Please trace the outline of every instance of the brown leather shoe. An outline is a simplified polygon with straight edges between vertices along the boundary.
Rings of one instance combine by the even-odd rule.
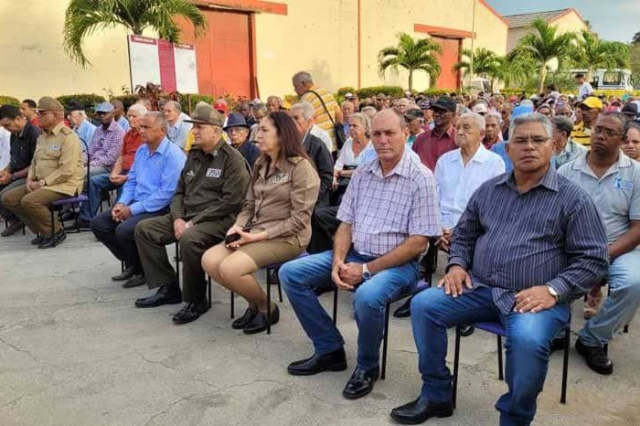
[[[10,222],[8,227],[5,230],[0,233],[0,236],[5,237],[13,235],[18,232],[22,229],[23,225],[19,220],[15,220],[15,221]]]

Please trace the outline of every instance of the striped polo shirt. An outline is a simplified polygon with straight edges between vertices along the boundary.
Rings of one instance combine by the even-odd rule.
[[[305,93],[301,96],[300,100],[304,102],[308,102],[313,106],[315,114],[314,115],[316,125],[327,132],[331,138],[333,147],[332,151],[337,151],[337,147],[332,119],[333,119],[335,123],[336,113],[339,109],[339,106],[332,93],[322,88],[316,86],[312,86],[309,91]],[[316,92],[322,99],[332,118],[330,118],[319,97],[310,91]]]
[[[590,149],[592,129],[586,128],[585,129],[584,122],[575,125],[571,134],[569,138],[576,142]]]

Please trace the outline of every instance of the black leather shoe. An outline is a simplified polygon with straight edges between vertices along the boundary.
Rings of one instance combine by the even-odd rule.
[[[551,345],[551,353],[561,350],[565,348],[566,339],[563,335],[563,337],[553,339]]]
[[[404,303],[393,312],[393,316],[397,318],[403,318],[410,317],[410,306],[412,298],[413,297],[411,297]]]
[[[124,288],[131,288],[139,286],[146,284],[146,279],[144,275],[139,274],[135,274],[128,280],[122,284],[123,289]]]
[[[65,230],[71,232],[75,232],[90,231],[91,229],[90,225],[90,221],[89,221],[82,219],[78,219],[76,220],[78,221],[74,220],[72,225],[65,227]]]
[[[373,390],[375,382],[379,379],[379,368],[377,368],[367,371],[365,371],[359,368],[356,369],[347,383],[343,391],[343,396],[348,399],[357,399],[367,395]]]
[[[155,294],[144,298],[136,299],[135,306],[139,308],[151,308],[169,304],[177,304],[181,303],[181,291],[177,285],[173,285],[160,287]]]
[[[134,267],[128,267],[121,273],[112,277],[111,276],[111,280],[116,281],[123,281],[131,279],[135,274],[135,270]]]
[[[586,361],[588,366],[594,371],[599,374],[606,375],[612,374],[613,370],[613,363],[607,356],[604,347],[592,347],[584,345],[580,338],[578,338],[575,346],[576,350]]]
[[[303,376],[314,375],[326,371],[343,371],[347,369],[347,365],[346,356],[343,348],[339,349],[329,353],[321,355],[314,354],[312,357],[291,363],[288,367],[289,374],[299,376]]]
[[[31,240],[31,244],[34,245],[40,245],[45,239],[43,236],[39,235],[38,235],[33,239]]]
[[[47,238],[43,238],[38,247],[40,249],[45,249],[54,247],[63,242],[67,238],[66,234],[64,230],[60,230],[60,231],[52,236]]]
[[[195,303],[186,303],[180,311],[173,315],[172,319],[175,324],[184,324],[192,322],[198,319],[198,318],[209,310],[208,304],[206,303],[199,304]]]
[[[475,332],[475,327],[468,325],[462,325],[464,326],[460,326],[460,335],[463,337],[467,337],[471,335]]]
[[[251,320],[257,315],[258,311],[251,308],[247,308],[247,309],[243,315],[239,318],[232,322],[232,328],[235,329],[244,329]]]
[[[61,222],[71,221],[76,219],[79,215],[80,214],[76,212],[70,209],[71,210],[67,210],[61,214],[60,219]]]
[[[267,318],[266,313],[258,312],[247,324],[243,330],[245,334],[256,334],[265,331],[267,328]],[[279,319],[279,310],[278,306],[274,304],[271,311],[270,325],[274,325],[278,323]]]
[[[18,232],[22,229],[23,225],[19,220],[15,220],[10,222],[7,228],[0,233],[0,236],[5,237],[10,236]]]
[[[430,402],[425,398],[420,397],[414,401],[393,409],[390,414],[391,417],[398,422],[404,424],[419,424],[424,422],[433,417],[442,418],[453,416],[453,406],[451,401],[442,403]]]

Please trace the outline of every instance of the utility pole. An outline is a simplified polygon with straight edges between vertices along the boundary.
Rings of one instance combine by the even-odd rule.
[[[474,51],[475,29],[476,7],[476,0],[472,0],[473,4],[472,11],[472,29],[471,46],[470,69],[469,71],[468,86],[471,87],[472,76],[474,72],[474,56],[475,52]]]

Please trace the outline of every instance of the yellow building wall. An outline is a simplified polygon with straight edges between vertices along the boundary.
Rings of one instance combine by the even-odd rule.
[[[568,32],[579,32],[582,30],[586,30],[587,28],[586,24],[580,18],[576,13],[572,11],[566,15],[550,23],[558,27],[558,32],[562,34]]]
[[[87,93],[106,94],[103,89],[111,90],[116,94],[120,94],[122,85],[129,86],[130,82],[127,49],[126,32],[122,29],[111,29],[99,32],[86,40],[85,51],[93,65],[84,69],[70,60],[62,50],[64,15],[69,0],[26,0],[14,1],[2,0],[0,4],[0,73],[1,77],[0,94],[23,98],[38,98],[45,95],[56,96],[66,94]]]

